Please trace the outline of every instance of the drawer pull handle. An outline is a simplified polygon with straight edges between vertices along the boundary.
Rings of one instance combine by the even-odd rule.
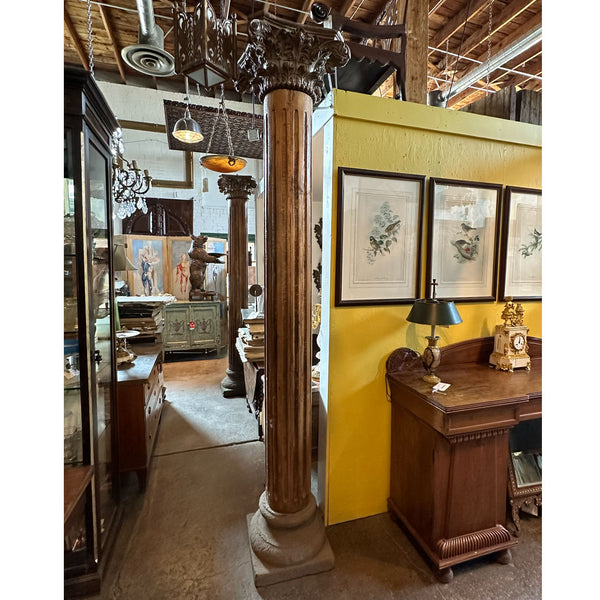
[[[151,413],[151,407],[148,407],[148,412],[147,410],[149,416]]]

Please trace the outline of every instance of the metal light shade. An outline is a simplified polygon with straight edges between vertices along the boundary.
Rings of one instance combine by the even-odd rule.
[[[247,163],[245,159],[233,156],[223,155],[205,155],[200,160],[202,166],[210,170],[221,173],[231,173],[239,171],[245,167]]]
[[[462,319],[459,314],[454,302],[434,299],[427,299],[423,300],[417,300],[414,304],[407,318],[408,321],[421,324],[436,325],[442,325],[447,326],[461,323]]]
[[[172,134],[178,140],[185,143],[196,143],[202,141],[204,138],[199,125],[196,121],[192,119],[189,111],[189,107],[186,107],[184,116],[175,123]]]
[[[237,75],[237,22],[235,16],[230,20],[218,19],[215,10],[208,0],[200,0],[191,13],[180,11],[176,13],[174,21],[175,30],[175,69],[177,73],[186,75],[207,89],[231,79],[235,80]]]

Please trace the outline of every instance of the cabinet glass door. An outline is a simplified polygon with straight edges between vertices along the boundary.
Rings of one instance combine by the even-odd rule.
[[[76,238],[74,183],[72,165],[73,130],[65,129],[65,151],[64,202],[64,460],[65,466],[83,466],[82,405],[79,370],[78,308],[77,283]]]
[[[112,424],[111,420],[113,396],[113,353],[111,332],[113,316],[111,300],[110,261],[111,250],[109,246],[110,235],[109,190],[109,165],[107,156],[99,151],[90,140],[89,149],[89,217],[87,242],[91,265],[88,284],[90,305],[90,345],[92,361],[92,384],[95,388],[96,408],[95,436],[96,442],[95,455],[97,501],[100,505],[99,541],[102,548],[104,541],[104,533],[108,529],[116,508],[113,486],[112,449]]]

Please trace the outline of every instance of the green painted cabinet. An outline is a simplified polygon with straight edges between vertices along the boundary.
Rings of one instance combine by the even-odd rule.
[[[222,304],[217,301],[201,301],[191,302],[179,301],[166,305],[165,310],[165,318],[163,334],[163,347],[165,351],[186,350],[202,350],[219,349],[222,345],[221,326]]]

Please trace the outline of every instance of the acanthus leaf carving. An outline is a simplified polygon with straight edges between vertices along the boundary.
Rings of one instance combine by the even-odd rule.
[[[303,92],[311,96],[315,104],[319,103],[325,95],[324,82],[325,74],[333,72],[334,68],[344,66],[350,58],[350,51],[339,32],[311,25],[299,25],[266,13],[263,18],[251,21],[248,28],[249,43],[239,61],[239,74],[235,88],[242,93],[252,93],[262,102],[268,93],[276,89],[291,89]]]

